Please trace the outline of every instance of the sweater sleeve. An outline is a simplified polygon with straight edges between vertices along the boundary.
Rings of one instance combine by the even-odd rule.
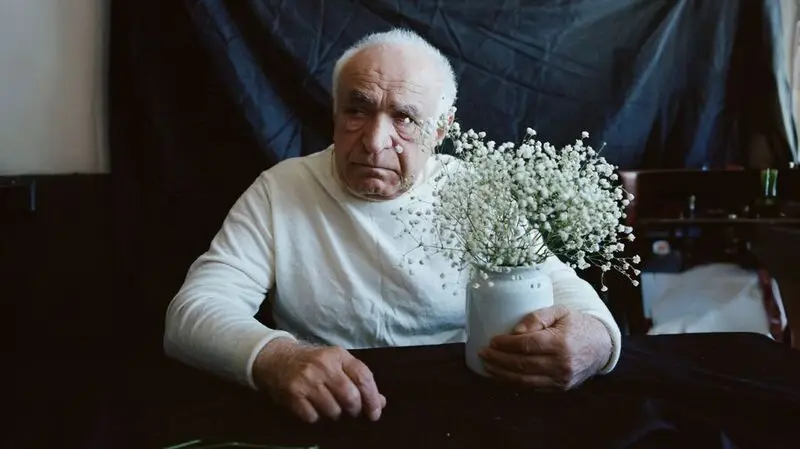
[[[601,369],[600,374],[607,374],[614,369],[620,357],[622,340],[620,329],[610,311],[592,286],[587,282],[578,276],[572,268],[565,264],[553,255],[548,258],[542,267],[550,275],[553,286],[554,303],[565,305],[571,309],[583,312],[595,317],[604,324],[610,335],[613,347],[611,355],[606,365]]]
[[[207,250],[190,267],[182,286],[167,308],[165,321],[164,350],[167,355],[186,364],[257,389],[251,371],[256,357],[262,348],[276,337],[294,338],[291,334],[264,326],[255,317],[268,289],[274,284],[274,251],[272,238],[270,201],[263,173],[240,197],[231,209]]]

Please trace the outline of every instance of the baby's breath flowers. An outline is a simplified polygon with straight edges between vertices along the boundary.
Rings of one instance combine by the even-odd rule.
[[[418,201],[395,213],[408,234],[416,238],[420,248],[428,255],[435,253],[447,257],[455,269],[473,268],[479,271],[479,278],[486,280],[490,272],[507,272],[514,267],[534,267],[554,255],[572,268],[581,269],[597,266],[602,270],[602,290],[607,290],[603,277],[610,271],[618,271],[638,286],[633,277],[641,272],[633,266],[640,262],[639,256],[622,257],[626,242],[635,240],[631,228],[620,223],[625,216],[625,208],[633,198],[617,182],[616,168],[584,141],[589,137],[586,131],[572,144],[559,149],[549,143],[537,140],[535,131],[529,128],[520,145],[509,142],[499,144],[487,139],[485,132],[462,131],[459,123],[440,120],[437,127],[446,129],[446,136],[453,144],[455,157],[435,153],[444,167],[434,179],[433,201]],[[411,262],[408,269],[425,261]]]

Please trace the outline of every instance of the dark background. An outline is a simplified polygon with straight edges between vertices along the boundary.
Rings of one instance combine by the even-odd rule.
[[[160,355],[164,307],[178,289],[189,264],[205,249],[234,200],[258,174],[280,160],[322,150],[331,137],[330,75],[336,59],[346,47],[367,33],[401,25],[420,32],[452,60],[460,85],[458,118],[465,126],[483,129],[499,140],[516,140],[529,125],[555,144],[569,143],[586,129],[597,147],[606,142],[605,157],[624,168],[718,168],[733,164],[747,166],[754,157],[751,142],[762,135],[769,143],[766,159],[784,167],[790,159],[790,138],[782,129],[773,64],[772,21],[777,2],[769,0],[551,0],[487,2],[470,1],[208,0],[112,0],[109,84],[111,175],[38,176],[22,179],[22,186],[0,189],[0,271],[3,303],[13,310],[11,346],[16,372],[15,395],[22,405],[17,416],[17,445],[31,448],[51,439],[82,438],[91,424],[92,411],[124,387],[147,388],[147,382],[165,381],[175,369]],[[36,211],[25,211],[28,182],[36,181]]]

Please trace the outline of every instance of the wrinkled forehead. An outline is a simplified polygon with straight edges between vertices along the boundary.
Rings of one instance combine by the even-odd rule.
[[[354,101],[374,103],[378,106],[404,105],[415,109],[419,116],[430,116],[435,113],[443,90],[443,84],[435,66],[428,57],[419,54],[411,48],[397,45],[393,46],[370,47],[355,54],[342,70],[339,83],[339,101],[345,103]]]

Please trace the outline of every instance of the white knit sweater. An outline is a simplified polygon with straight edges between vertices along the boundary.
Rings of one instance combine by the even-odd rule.
[[[350,348],[425,345],[465,341],[465,297],[442,289],[441,273],[455,273],[444,259],[433,261],[410,274],[402,256],[417,244],[409,237],[402,237],[402,227],[389,212],[409,202],[409,194],[387,201],[370,201],[357,198],[347,192],[333,173],[331,147],[313,155],[285,160],[260,175],[233,206],[207,251],[192,264],[182,287],[167,309],[164,342],[166,354],[187,364],[255,388],[251,370],[257,353],[274,338],[283,336]],[[602,372],[611,371],[619,359],[621,334],[611,314],[592,287],[576,275],[574,271],[553,257],[542,267],[553,279],[555,301],[596,316],[607,326],[615,347],[612,357]],[[267,328],[254,318],[268,291],[277,329]],[[413,196],[431,196],[431,185],[421,180],[413,189]],[[422,179],[429,179],[441,166],[431,157]]]

